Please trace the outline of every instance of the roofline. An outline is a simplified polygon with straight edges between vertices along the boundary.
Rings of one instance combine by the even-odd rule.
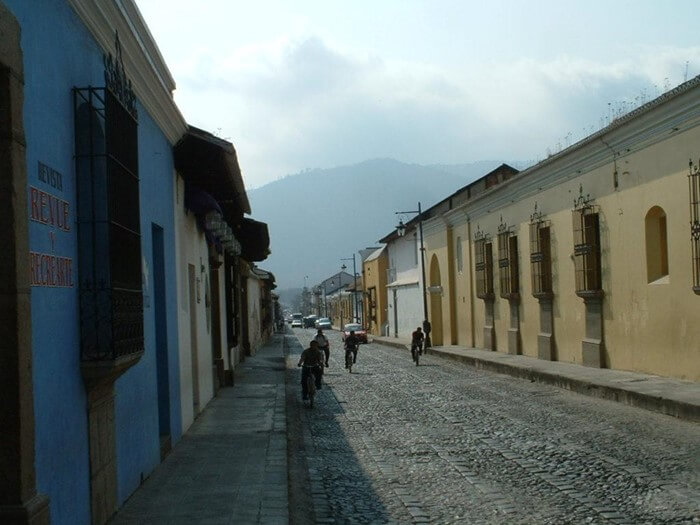
[[[186,122],[173,98],[175,82],[150,31],[147,26],[134,0],[124,0],[109,2],[96,2],[92,0],[68,0],[68,2],[103,51],[115,54],[115,31],[119,32],[122,54],[127,74],[132,83],[136,96],[166,136],[173,146],[187,131]]]
[[[599,139],[613,131],[621,127],[667,102],[672,99],[685,93],[700,85],[700,75],[697,76],[681,84],[639,107],[622,116],[615,119],[605,127],[592,134],[585,137],[559,152],[551,155],[539,162],[519,172],[518,177],[528,174],[539,169],[564,157],[574,151]]]
[[[505,183],[511,183],[558,161],[574,152],[599,140],[610,133],[628,124],[671,100],[688,92],[700,85],[700,74],[664,93],[643,105],[616,119],[606,126],[557,153],[519,172]],[[424,211],[423,214],[437,207],[483,179],[504,165],[510,166],[504,163],[499,167],[462,188]],[[499,184],[474,197],[475,200],[479,200],[504,188]],[[395,230],[378,241],[386,244],[398,236]],[[406,223],[407,230],[415,227],[418,221],[418,215]]]
[[[515,172],[514,176],[522,173],[517,169],[504,162],[502,162],[499,166],[457,190],[428,208],[422,211],[421,215],[426,219],[430,217],[424,217],[427,213],[437,208],[442,204],[462,193],[494,173],[504,168],[510,168]],[[405,224],[407,232],[410,230],[415,228],[419,221],[420,216],[418,214]],[[386,244],[398,236],[396,229],[394,231],[388,234],[377,242]]]

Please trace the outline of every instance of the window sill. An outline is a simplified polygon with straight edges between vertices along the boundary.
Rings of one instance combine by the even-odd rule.
[[[656,280],[652,281],[647,284],[651,285],[657,285],[670,284],[670,277],[669,275],[665,275]]]
[[[604,293],[602,289],[597,290],[582,290],[576,291],[576,295],[585,300],[588,299],[601,299],[604,297]]]

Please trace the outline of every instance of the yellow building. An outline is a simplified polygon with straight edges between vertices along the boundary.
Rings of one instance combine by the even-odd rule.
[[[468,346],[601,367],[630,370],[694,380],[700,380],[700,176],[700,76],[614,121],[609,126],[519,174],[505,165],[426,211],[424,218],[429,314],[433,329],[433,344]]]
[[[382,329],[385,325],[387,321],[387,296],[386,291],[387,279],[388,259],[386,251],[386,247],[381,247],[368,256],[363,263],[363,275],[365,291],[363,299],[363,307],[365,327],[370,334],[377,335],[382,335]]]
[[[358,282],[358,300],[356,304],[355,299],[355,295],[353,292],[354,288],[352,283],[334,293],[328,296],[328,302],[329,316],[334,327],[341,329],[347,324],[354,323],[357,313],[357,306],[359,302],[360,287]]]

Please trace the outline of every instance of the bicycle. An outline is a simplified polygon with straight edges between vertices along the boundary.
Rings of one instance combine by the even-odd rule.
[[[315,366],[310,366],[304,365],[305,368],[309,368],[311,369],[306,379],[307,391],[309,402],[309,407],[313,409],[314,398],[316,391],[316,375]]]
[[[411,349],[412,357],[415,362],[416,366],[419,366],[419,358],[422,353],[422,343],[417,342],[413,342],[411,346]]]
[[[353,353],[352,349],[346,348],[345,361],[346,368],[348,369],[349,373],[352,373],[352,367],[354,358],[353,357]]]

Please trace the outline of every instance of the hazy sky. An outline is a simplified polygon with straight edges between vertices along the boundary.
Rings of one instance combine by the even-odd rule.
[[[234,142],[248,189],[307,168],[331,167],[383,156],[420,164],[469,162],[479,160],[538,160],[599,128],[622,103],[639,104],[682,82],[686,78],[700,74],[700,41],[697,30],[697,0],[601,1],[335,0],[136,0],[176,81],[176,100],[187,120]]]

